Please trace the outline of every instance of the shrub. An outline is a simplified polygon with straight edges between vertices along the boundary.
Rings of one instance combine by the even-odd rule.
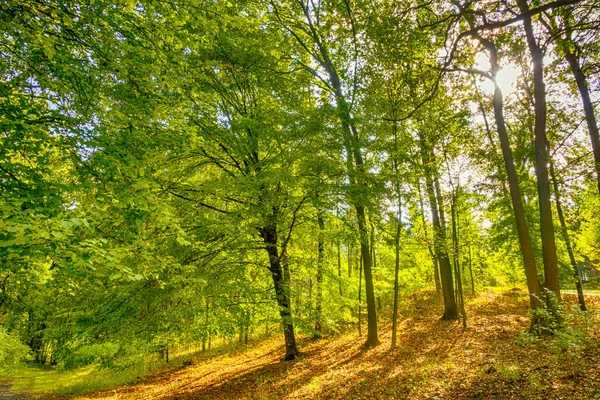
[[[22,343],[18,337],[6,331],[6,329],[0,326],[0,370],[8,370],[12,368],[15,368],[32,359],[31,351],[29,347]]]

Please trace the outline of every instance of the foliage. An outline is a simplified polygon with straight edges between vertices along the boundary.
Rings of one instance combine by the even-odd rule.
[[[596,188],[593,132],[573,67],[564,56],[572,53],[591,92],[597,91],[598,1],[587,0],[532,12],[534,30],[546,53],[543,70],[547,107],[539,110],[530,63],[535,60],[516,10],[529,2],[469,1],[356,1],[258,0],[201,2],[10,0],[0,6],[0,217],[0,334],[3,358],[11,365],[32,355],[37,363],[58,365],[68,370],[95,366],[120,371],[138,367],[167,349],[199,344],[207,351],[217,343],[245,343],[284,327],[288,349],[294,336],[317,336],[344,333],[368,318],[370,337],[380,316],[391,312],[395,293],[402,299],[431,287],[458,292],[445,298],[447,304],[482,291],[485,286],[519,286],[525,281],[523,235],[516,222],[526,225],[533,271],[541,282],[556,274],[559,293],[583,276],[597,280],[600,258],[600,202]],[[578,354],[585,340],[580,321],[550,292],[548,305],[531,312],[561,354]],[[540,194],[535,136],[542,114],[552,170],[552,193]],[[515,83],[500,98],[488,82],[504,87],[502,71],[513,71]],[[555,227],[557,249],[549,251],[541,237]],[[552,200],[554,225],[539,217],[543,205]],[[479,63],[492,57],[496,48],[497,68]],[[500,107],[508,143],[501,144]],[[517,340],[525,345],[535,339],[524,333]],[[514,210],[517,201],[522,203],[523,222]],[[516,183],[506,172],[513,166]]]
[[[20,341],[18,337],[6,331],[4,328],[0,327],[0,371],[4,372],[13,368],[17,368],[25,362],[31,360],[31,349]]]

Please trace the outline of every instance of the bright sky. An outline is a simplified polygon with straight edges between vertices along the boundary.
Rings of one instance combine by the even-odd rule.
[[[520,73],[520,68],[512,64],[504,65],[498,73],[497,78],[497,82],[501,89],[504,96],[507,96],[516,90],[517,79]],[[478,53],[475,58],[475,68],[484,71],[489,71],[490,65],[488,55],[484,53]],[[481,83],[481,87],[484,92],[489,95],[493,94],[494,88],[493,83],[488,80]]]

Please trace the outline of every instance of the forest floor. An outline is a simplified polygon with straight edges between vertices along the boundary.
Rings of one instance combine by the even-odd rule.
[[[516,337],[528,327],[527,296],[515,290],[500,292],[490,290],[467,300],[468,328],[463,330],[461,322],[446,322],[439,320],[441,305],[439,300],[424,292],[409,296],[402,304],[398,332],[398,347],[390,351],[391,331],[389,324],[380,324],[381,346],[365,351],[361,347],[364,341],[355,331],[314,341],[307,338],[298,341],[302,356],[296,361],[280,362],[283,349],[280,337],[270,338],[209,359],[197,359],[189,366],[181,367],[141,381],[136,384],[77,397],[83,399],[349,399],[600,399],[600,297],[588,297],[593,310],[587,317],[588,340],[580,348],[572,337],[552,337],[527,344]],[[561,346],[571,345],[570,350],[560,351]]]

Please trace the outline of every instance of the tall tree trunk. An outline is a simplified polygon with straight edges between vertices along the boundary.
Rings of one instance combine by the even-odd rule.
[[[375,228],[373,224],[372,223],[371,230],[371,243],[370,241],[371,247],[372,269],[374,271],[376,271],[377,265],[376,261],[377,261],[376,255],[375,242]],[[382,302],[381,297],[379,294],[376,298],[377,308],[377,312],[381,313],[382,309]]]
[[[562,236],[565,243],[571,264],[573,270],[573,274],[578,295],[579,306],[582,311],[587,311],[579,271],[574,255],[562,208],[558,183],[554,168],[554,163],[550,158],[549,169],[553,185],[555,202],[558,216],[560,223]]]
[[[326,40],[322,37],[313,20],[314,16],[312,3],[304,2],[299,3],[305,18],[305,32],[311,37],[315,47],[316,54],[309,51],[310,55],[324,68],[329,78],[329,83],[335,94],[336,102],[336,108],[342,127],[341,136],[346,153],[347,172],[350,186],[361,190],[352,190],[348,202],[355,208],[360,239],[361,255],[363,261],[367,307],[368,333],[365,347],[371,347],[379,344],[377,325],[377,319],[372,271],[372,259],[369,251],[368,228],[366,223],[365,200],[358,192],[368,193],[369,185],[363,177],[366,173],[358,133],[351,111],[351,105],[345,98],[343,86],[335,66],[329,54]],[[322,79],[313,69],[312,74],[318,79]],[[351,14],[350,3],[347,3],[347,10]]]
[[[577,57],[566,44],[563,48],[565,52],[565,57],[569,64],[577,85],[582,102],[593,151],[595,163],[595,169],[597,177],[597,184],[599,195],[600,193],[600,135],[588,86],[586,78],[582,70]]]
[[[209,318],[209,309],[210,305],[209,298],[207,295],[206,300],[205,319],[205,324],[207,331],[209,339],[210,337]],[[206,338],[203,338],[202,343],[202,352],[204,352],[206,348]]]
[[[269,258],[269,268],[273,280],[277,302],[279,307],[279,312],[282,322],[285,344],[285,354],[282,360],[294,360],[299,354],[297,349],[291,309],[290,296],[289,277],[286,279],[282,262],[282,257],[280,257],[277,246],[278,242],[277,228],[273,223],[261,229],[260,233],[265,245]]]
[[[440,220],[440,213],[438,206],[434,185],[434,180],[432,170],[433,161],[431,158],[431,152],[426,143],[425,139],[421,136],[421,155],[425,174],[427,191],[430,203],[434,232],[434,245],[440,269],[440,276],[445,309],[442,319],[447,320],[453,320],[458,319],[458,311],[454,295],[452,267],[450,262],[446,245],[446,234]]]
[[[402,213],[401,204],[402,200],[399,195],[398,202],[398,207],[397,224],[394,245],[395,243],[395,257],[394,280],[394,290],[393,307],[392,330],[392,338],[391,347],[393,350],[396,346],[397,336],[398,303],[399,281],[399,271],[400,249],[401,223]]]
[[[341,245],[339,240],[338,238],[337,245],[337,267],[338,277],[339,293],[341,297],[343,295],[342,284],[341,253]]]
[[[546,129],[546,111],[547,113],[545,86],[543,72],[543,53],[535,37],[527,0],[516,0],[523,15],[523,25],[532,59],[533,67],[535,124],[534,129],[535,146],[536,152],[535,169],[537,181],[540,216],[540,225],[545,277],[545,286],[560,298],[560,288],[557,259],[550,193],[550,186],[548,176],[548,161]]]
[[[533,251],[524,211],[512,152],[507,132],[503,111],[503,96],[496,80],[499,69],[498,52],[495,44],[477,33],[472,34],[486,49],[489,53],[491,72],[491,79],[494,84],[493,105],[495,121],[496,123],[509,186],[510,196],[516,223],[520,247],[523,258],[531,308],[536,308],[540,305],[539,300],[541,293]],[[474,28],[474,18],[472,14],[468,14],[458,1],[452,1],[465,15],[470,27]],[[491,143],[493,142],[483,105],[480,106],[486,125],[486,130]]]
[[[358,298],[358,329],[359,337],[362,337],[362,281],[363,261],[361,256],[359,263],[359,277]]]
[[[379,344],[377,324],[377,317],[374,290],[374,285],[372,273],[372,262],[370,254],[367,232],[365,212],[364,206],[360,205],[356,207],[358,219],[359,230],[361,238],[361,250],[363,269],[362,267],[365,283],[365,289],[367,308],[367,321],[368,327],[367,334],[366,347],[372,347]]]
[[[472,296],[475,296],[474,278],[473,274],[472,261],[471,244],[471,241],[470,238],[467,245],[468,247],[468,262],[470,275],[472,292]]]
[[[434,251],[434,247],[431,243],[427,228],[427,222],[425,218],[425,214],[422,196],[421,193],[421,185],[417,179],[417,188],[419,205],[420,209],[421,219],[423,226],[425,238],[426,238],[428,251],[432,260],[434,268],[434,281],[436,288],[436,292],[439,294],[441,291],[440,275],[439,272],[438,259]]]
[[[467,317],[464,302],[461,271],[459,261],[459,242],[458,221],[457,198],[457,194],[458,188],[453,190],[451,206],[452,224],[453,257],[455,272],[455,277],[457,284],[457,301],[463,321],[463,328],[467,329]]]
[[[322,337],[322,297],[323,275],[324,246],[324,229],[325,229],[323,212],[319,209],[317,212],[317,219],[319,228],[318,243],[317,277],[316,298],[316,310],[315,331],[314,338],[318,339],[318,338]]]
[[[353,249],[353,244],[351,243],[349,243],[347,248],[347,252],[348,256],[347,255],[348,273],[348,277],[351,278],[352,274],[352,269]]]
[[[506,127],[503,110],[503,96],[501,90],[496,81],[496,77],[499,69],[497,50],[496,46],[490,41],[481,37],[477,37],[488,51],[490,55],[490,61],[494,86],[493,102],[494,116],[500,142],[509,189],[512,206],[516,224],[518,237],[524,266],[531,308],[536,308],[540,306],[541,289],[537,274],[537,269],[528,227],[526,219],[513,156]]]

